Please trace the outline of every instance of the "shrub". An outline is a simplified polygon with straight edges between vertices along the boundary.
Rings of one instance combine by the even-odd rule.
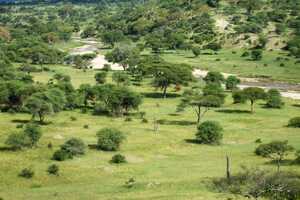
[[[241,81],[240,80],[240,79],[235,76],[229,76],[226,80],[226,89],[229,90],[237,89],[238,83],[239,85]]]
[[[34,175],[34,171],[32,169],[28,168],[24,168],[19,174],[19,176],[25,178],[29,179],[33,177]]]
[[[257,61],[262,59],[262,53],[263,55],[262,50],[256,49],[251,52],[251,56],[253,60]]]
[[[291,119],[290,118],[288,125],[289,127],[300,128],[300,117],[295,117]]]
[[[99,72],[95,74],[95,79],[98,84],[104,84],[106,82],[107,72]]]
[[[73,157],[74,156],[81,155],[85,154],[85,147],[86,147],[84,143],[81,139],[76,138],[72,138],[67,141],[61,146],[61,150],[64,151]]]
[[[72,116],[70,118],[71,121],[76,121],[78,119],[76,117]]]
[[[10,134],[5,142],[5,144],[11,147],[16,150],[20,150],[25,147],[28,147],[30,144],[30,142],[29,138],[24,135],[25,134],[19,133],[12,133],[14,134]]]
[[[82,127],[85,129],[89,129],[89,125],[86,124]]]
[[[124,121],[127,122],[131,122],[132,120],[132,118],[130,117],[126,117]]]
[[[240,56],[243,57],[247,57],[251,54],[247,51],[246,51]]]
[[[59,166],[55,164],[53,164],[49,166],[47,170],[48,174],[53,175],[54,175],[58,176],[59,174]]]
[[[263,197],[267,199],[274,200],[295,200],[299,199],[300,191],[300,175],[291,172],[287,172],[273,173],[257,169],[246,169],[246,167],[243,171],[230,177],[230,179],[224,178],[214,180],[214,184],[217,189],[222,192],[226,192],[226,191],[231,193],[249,197],[249,198],[260,199]]]
[[[67,152],[61,149],[60,149],[56,151],[55,151],[52,157],[53,160],[60,161],[64,161],[68,159],[72,159],[74,157]]]
[[[298,164],[300,164],[300,150],[298,151],[297,151],[295,155],[296,155],[295,163]]]
[[[208,121],[201,123],[198,127],[198,131],[196,134],[196,139],[199,143],[206,144],[220,144],[221,141],[223,136],[222,133],[223,129],[219,123],[214,121]]]
[[[192,51],[195,57],[198,57],[200,55],[201,51],[200,47],[194,47],[193,46]]]
[[[40,139],[42,135],[42,133],[41,129],[38,125],[34,124],[28,124],[25,126],[24,133],[25,137],[29,137],[28,138],[30,142],[30,145],[31,147],[36,146],[36,145]]]
[[[143,118],[142,121],[142,123],[148,123],[148,120],[145,118]]]
[[[232,96],[234,104],[241,103],[246,103],[247,99],[246,95],[244,93],[242,90],[236,90],[232,92]]]
[[[120,154],[117,154],[113,156],[111,160],[111,163],[119,164],[128,162],[126,161],[126,157]]]
[[[121,144],[125,138],[124,134],[120,131],[116,129],[112,128],[105,128],[98,131],[97,136],[98,140],[97,144],[97,148],[101,150],[108,151],[115,151],[119,149]]]
[[[283,108],[281,107],[285,104],[282,102],[282,98],[280,92],[276,89],[270,89],[267,93],[267,97],[266,101],[267,99],[266,106],[268,108]]]

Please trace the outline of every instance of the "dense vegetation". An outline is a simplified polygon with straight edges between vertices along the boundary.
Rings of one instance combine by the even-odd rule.
[[[74,0],[66,1],[0,0],[0,171],[5,172],[0,177],[0,199],[109,199],[116,198],[133,199],[233,199],[260,198],[282,200],[298,200],[300,196],[299,100],[284,98],[282,88],[276,85],[292,86],[297,89],[300,78],[300,7],[299,1],[283,0],[125,0],[120,1]],[[110,62],[97,69],[92,63],[100,57]],[[207,71],[200,77],[197,73],[199,68]],[[89,49],[78,53],[77,47]],[[261,82],[272,87],[260,87]],[[240,164],[250,167],[240,170]],[[250,80],[254,83],[241,87]]]

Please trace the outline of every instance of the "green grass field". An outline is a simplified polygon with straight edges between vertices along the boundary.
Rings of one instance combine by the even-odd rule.
[[[287,57],[287,52],[281,51],[264,51],[263,55],[263,59],[260,61],[253,61],[248,58],[250,57],[241,57],[244,51],[245,50],[239,49],[231,49],[229,50],[225,49],[220,51],[217,55],[207,55],[203,53],[199,57],[195,58],[192,53],[187,51],[167,52],[161,56],[167,61],[175,63],[186,63],[191,65],[197,68],[203,69],[211,71],[216,71],[237,74],[241,76],[250,77],[267,77],[271,80],[276,81],[282,81],[287,82],[296,83],[300,82],[300,63],[296,63],[297,60],[292,57]],[[277,60],[277,57],[283,58],[281,60]],[[280,66],[283,62],[284,66]],[[234,51],[235,53],[231,53]]]
[[[210,200],[231,198],[240,200],[245,198],[215,192],[210,185],[210,179],[225,176],[225,156],[229,155],[232,161],[232,172],[238,172],[241,166],[268,168],[275,171],[277,166],[268,164],[268,160],[255,156],[253,152],[257,145],[254,141],[260,137],[264,143],[273,140],[288,140],[296,149],[300,149],[300,130],[286,127],[288,121],[291,117],[300,116],[299,101],[285,99],[286,105],[282,110],[264,109],[261,104],[256,104],[256,114],[250,114],[244,111],[249,110],[250,105],[233,105],[229,93],[226,103],[222,108],[210,111],[204,118],[219,121],[224,128],[224,137],[222,146],[211,146],[188,143],[186,139],[193,139],[196,129],[194,112],[190,109],[182,113],[176,113],[176,106],[181,98],[170,98],[163,100],[159,98],[145,98],[140,110],[145,112],[149,123],[141,123],[141,119],[132,115],[133,121],[125,122],[124,118],[114,118],[102,116],[94,116],[89,113],[84,114],[79,111],[65,111],[47,118],[50,124],[42,127],[44,133],[38,148],[17,152],[0,151],[0,196],[5,200],[22,200],[26,199],[35,200],[47,199],[64,200],[71,199],[75,200],[90,199],[128,199],[197,200]],[[119,151],[127,157],[128,163],[119,166],[108,163],[114,153],[104,152],[89,149],[86,155],[62,162],[55,162],[51,160],[52,153],[65,141],[72,137],[80,137],[88,144],[96,144],[96,131],[105,127],[115,127],[125,132],[128,138]],[[16,114],[0,113],[0,140],[1,146],[9,134],[18,130],[15,125],[31,118],[29,114]],[[73,83],[77,88],[81,83],[94,83],[94,71],[84,71],[61,66],[50,66],[57,72],[61,72],[71,76]],[[31,167],[35,172],[35,176],[29,180],[18,177],[18,173],[25,167]],[[46,171],[49,165],[54,163],[59,164],[61,171],[61,176],[49,176]],[[45,72],[34,74],[37,81],[47,82],[52,73]],[[154,118],[166,120],[165,125],[160,125],[158,133],[153,132],[153,122]],[[137,91],[148,93],[155,92],[147,83],[138,88],[131,86]],[[133,188],[125,188],[125,182],[133,176],[137,182]],[[300,167],[295,165],[282,166],[282,170],[291,170],[300,172]],[[173,54],[166,54],[165,59],[172,59]],[[50,141],[54,147],[49,150],[47,146]],[[196,59],[186,59],[184,60],[190,63]],[[69,117],[76,117],[77,121],[72,121]],[[186,55],[178,56],[178,61]],[[90,125],[87,130],[84,125]],[[294,158],[292,154],[289,159]]]

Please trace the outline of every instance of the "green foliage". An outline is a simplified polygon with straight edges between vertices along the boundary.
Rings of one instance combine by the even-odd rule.
[[[257,169],[250,169],[244,168],[243,171],[230,177],[230,179],[223,178],[215,180],[214,184],[217,189],[222,192],[228,192],[239,195],[251,197],[257,199],[264,198],[272,200],[298,200],[300,193],[300,177],[298,174],[291,172],[286,172],[274,173]]]
[[[194,46],[192,49],[192,51],[195,57],[198,57],[199,56],[201,52],[201,48],[199,47]]]
[[[52,157],[53,160],[59,161],[63,161],[68,159],[72,159],[75,156],[77,156],[85,154],[85,151],[86,147],[84,143],[81,139],[76,138],[72,138],[68,140],[62,145],[61,146],[59,150],[55,151]]]
[[[262,88],[254,87],[248,87],[250,88],[245,88],[243,91],[244,94],[247,100],[249,100],[251,103],[251,112],[254,113],[254,103],[258,100],[262,100],[266,98],[266,94],[264,90]]]
[[[198,131],[196,134],[196,141],[202,144],[220,144],[221,141],[223,137],[222,130],[223,132],[223,129],[219,123],[214,121],[205,121],[198,126]]]
[[[239,90],[234,90],[232,93],[233,103],[235,104],[242,103],[246,103],[247,99],[247,98],[243,90],[241,90],[237,89]]]
[[[273,160],[277,163],[278,170],[278,172],[281,164],[281,163],[288,154],[290,152],[294,150],[294,149],[292,146],[288,145],[288,141],[274,141],[269,143],[260,145],[256,148],[255,153],[256,155],[272,159]]]
[[[53,164],[49,166],[47,170],[48,174],[50,175],[54,175],[58,176],[59,174],[59,166],[55,164]]]
[[[105,72],[99,72],[95,74],[95,79],[98,84],[104,84],[106,81],[107,73]]]
[[[23,168],[19,174],[19,176],[27,179],[31,179],[34,175],[34,171],[32,169],[28,168],[24,168],[24,170]]]
[[[223,75],[219,72],[208,72],[208,74],[204,77],[204,81],[208,84],[212,84],[210,83],[216,84],[220,84],[221,86],[221,82],[222,84],[225,80]]]
[[[238,83],[239,85],[241,81],[240,80],[240,79],[235,76],[229,76],[226,80],[226,89],[228,90],[232,90],[237,89]]]
[[[267,92],[266,96],[267,94],[266,101],[266,107],[269,108],[282,108],[284,104],[284,101],[283,103],[282,98],[280,92],[276,89],[271,89]]]
[[[120,154],[115,154],[112,158],[110,162],[113,163],[117,164],[126,163],[127,161],[126,162],[126,157]]]
[[[85,151],[86,147],[84,143],[81,139],[77,138],[72,138],[68,140],[61,146],[61,150],[67,152],[71,157],[85,154]]]
[[[293,117],[295,118],[291,118],[289,121],[288,125],[289,127],[300,128],[300,117]]]
[[[121,144],[125,138],[124,134],[120,131],[116,129],[112,128],[104,128],[97,132],[97,139],[98,137],[97,147],[99,150],[108,151],[117,151],[120,147]]]
[[[121,85],[119,84],[125,85],[129,85],[130,83],[130,79],[127,73],[123,72],[116,71],[118,72],[114,72],[112,75],[112,80],[118,84],[116,85]]]
[[[262,50],[258,49],[253,50],[251,52],[251,56],[254,61],[258,61],[262,59],[263,54]]]
[[[14,149],[19,150],[20,150],[25,147],[28,147],[31,143],[30,139],[28,137],[27,138],[25,134],[21,133],[12,133],[14,134],[10,134],[5,142],[6,145],[8,145]]]
[[[34,124],[28,124],[25,126],[24,133],[25,136],[28,137],[30,144],[31,147],[36,146],[38,142],[42,136],[42,132],[40,127],[38,125]]]

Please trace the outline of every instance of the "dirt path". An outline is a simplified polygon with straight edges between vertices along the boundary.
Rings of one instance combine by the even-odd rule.
[[[86,54],[95,53],[98,55],[92,61],[91,59],[90,66],[94,69],[102,69],[106,63],[110,65],[112,70],[123,70],[122,66],[109,62],[106,60],[104,55],[100,54],[99,55],[98,49],[99,51],[100,44],[97,40],[92,38],[86,39],[81,39],[78,37],[74,37],[73,40],[83,43],[84,45],[80,47],[75,48],[69,53],[72,55],[81,55]]]

